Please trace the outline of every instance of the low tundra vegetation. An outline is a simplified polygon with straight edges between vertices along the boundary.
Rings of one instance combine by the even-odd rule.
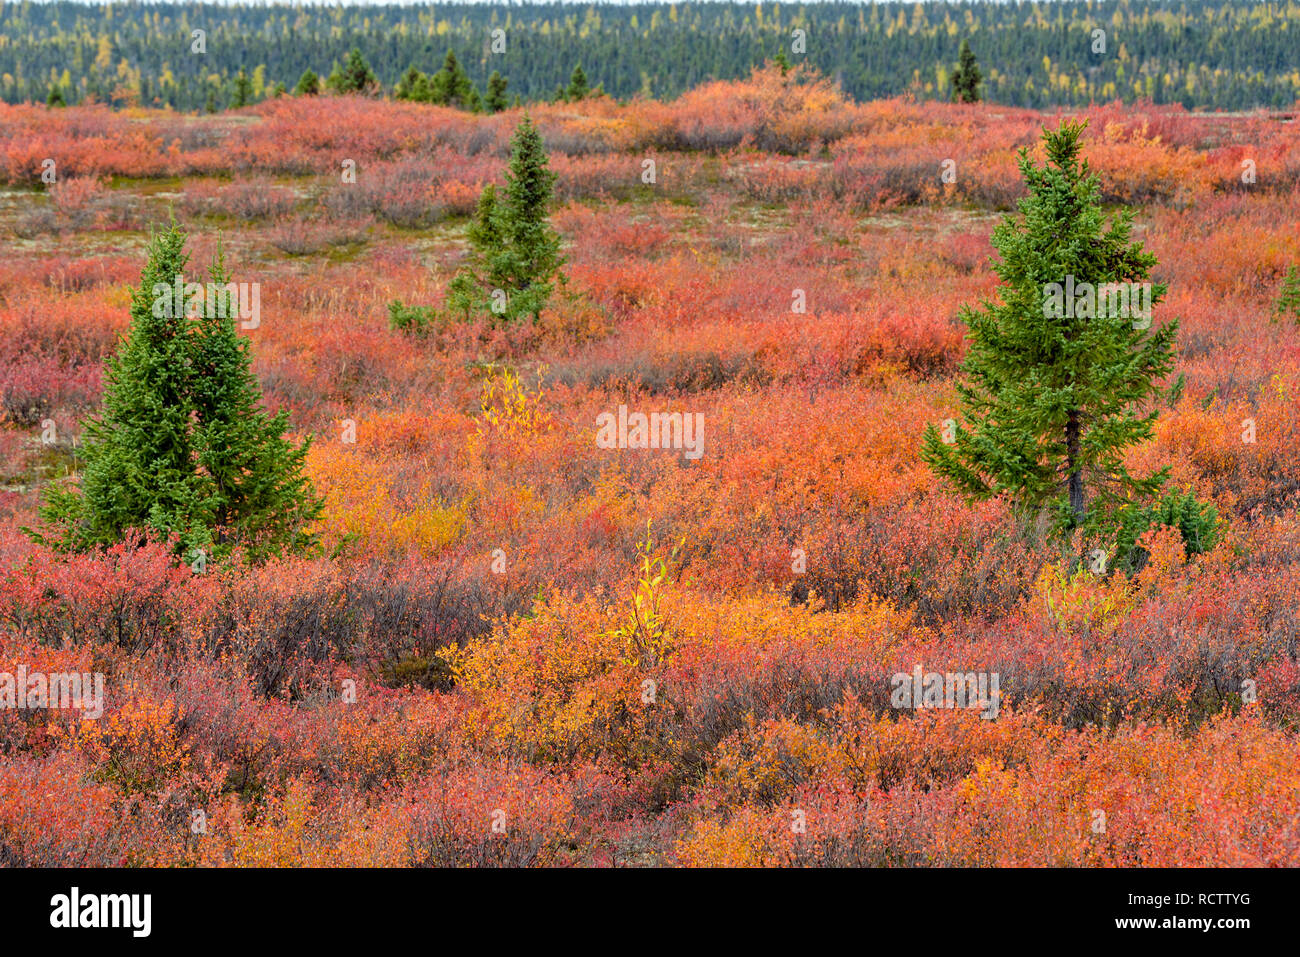
[[[478,115],[425,103],[327,95],[278,98],[246,109],[246,122],[94,107],[0,106],[0,178],[15,195],[0,210],[11,243],[0,276],[0,672],[103,674],[104,715],[88,721],[71,709],[0,707],[0,863],[28,865],[631,866],[1300,865],[1300,513],[1300,326],[1293,320],[1300,152],[1293,122],[1112,105],[1061,115],[982,104],[849,101],[823,78],[770,68],[663,103],[598,97],[530,108],[550,173],[549,234],[528,232],[545,295],[504,245],[485,258],[481,230],[509,223],[480,200],[506,197],[519,108]],[[1089,528],[1059,529],[1003,494],[965,497],[922,459],[926,430],[960,418],[970,350],[964,309],[998,292],[993,227],[1027,195],[1016,152],[1046,163],[1041,131],[1085,119],[1078,152],[1099,178],[1099,205],[1127,207],[1161,290],[1152,328],[1179,322],[1144,409],[1158,413],[1116,461],[1132,476],[1162,475],[1161,497],[1117,533],[1132,561],[1091,563]],[[191,261],[260,285],[260,314],[221,355],[244,356],[262,409],[256,428],[287,473],[299,519],[275,535],[240,511],[215,472],[187,489],[227,515],[201,525],[98,529],[76,548],[30,536],[55,489],[81,488],[116,356],[135,315],[151,234],[174,216]],[[997,717],[973,707],[894,707],[895,676],[998,675]],[[703,417],[703,452],[596,440],[618,410]],[[505,315],[489,308],[494,276],[523,292]],[[55,158],[57,184],[41,181],[44,159]]]

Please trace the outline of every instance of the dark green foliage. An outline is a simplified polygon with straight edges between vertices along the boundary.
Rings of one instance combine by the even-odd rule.
[[[363,57],[359,49],[353,48],[342,71],[343,80],[339,87],[339,91],[344,93],[351,92],[365,93],[377,84],[377,78]]]
[[[547,220],[554,182],[540,134],[526,115],[512,137],[512,153],[504,196],[499,200],[494,186],[485,187],[468,232],[471,246],[470,260],[448,289],[448,306],[451,312],[468,318],[485,311],[497,321],[510,322],[528,316],[537,321],[558,280],[562,282],[559,238]]]
[[[295,446],[283,437],[289,425],[287,411],[270,414],[263,408],[260,386],[252,372],[248,338],[239,335],[229,292],[220,292],[214,308],[204,311],[193,328],[190,396],[195,422],[194,443],[200,467],[215,488],[210,522],[215,534],[218,556],[234,543],[245,547],[253,557],[284,551],[304,551],[315,542],[307,527],[319,517],[321,506],[304,471],[309,440]],[[224,291],[232,280],[219,254],[209,273],[209,282]]]
[[[433,96],[430,77],[424,73],[420,73],[415,79],[410,89],[409,95],[409,99],[416,102],[432,102]]]
[[[454,318],[467,322],[484,308],[488,308],[482,300],[480,284],[471,268],[458,271],[448,285],[447,298],[447,312]]]
[[[342,67],[336,59],[332,65],[331,71],[324,79],[321,84],[322,90],[331,92],[338,93],[343,83]]]
[[[495,69],[489,78],[485,103],[488,110],[493,113],[501,112],[506,109],[508,104],[506,92],[507,88],[507,80]]]
[[[393,300],[388,304],[389,320],[389,328],[395,331],[418,335],[423,335],[429,330],[433,322],[433,312],[430,306],[406,306],[399,300]]]
[[[67,103],[63,89],[59,84],[51,85],[46,101],[47,106],[52,107],[66,107]]]
[[[234,81],[231,102],[232,108],[240,108],[250,104],[252,97],[252,83],[245,70],[241,68]]]
[[[377,78],[362,55],[359,49],[354,47],[349,53],[345,63],[341,67],[336,63],[326,83],[327,88],[336,93],[342,94],[355,93],[368,93],[378,84]]]
[[[983,78],[976,58],[970,48],[968,41],[963,39],[960,49],[958,66],[952,77],[953,97],[957,102],[970,103],[978,102],[980,98],[979,87]]]
[[[300,77],[293,91],[295,95],[315,95],[319,93],[320,89],[320,82],[317,74],[309,68],[305,70]]]
[[[532,122],[526,116],[512,140],[513,150],[505,201],[498,201],[495,184],[488,184],[481,194],[467,233],[470,244],[466,264],[447,285],[446,315],[461,321],[487,316],[494,322],[510,322],[530,314],[536,320],[550,295],[562,261],[559,256],[558,237],[546,221],[553,175],[546,168],[546,157]],[[396,300],[389,304],[390,329],[424,335],[437,319],[430,307],[408,306]]]
[[[507,279],[500,266],[506,242],[502,212],[497,201],[495,184],[488,184],[480,195],[474,216],[467,230],[470,246],[466,266],[455,275],[448,288],[447,303],[449,312],[458,318],[467,321],[483,311],[491,309],[491,290],[505,290]]]
[[[1186,554],[1191,555],[1205,552],[1218,541],[1218,512],[1213,505],[1199,503],[1190,491],[1185,492],[1169,491],[1152,504],[1127,504],[1118,511],[1119,527],[1116,535],[1114,567],[1129,571],[1139,571],[1145,562],[1148,553],[1137,543],[1141,535],[1150,529],[1163,526],[1177,528],[1181,535]]]
[[[526,309],[536,316],[562,263],[558,236],[549,224],[549,206],[552,199],[555,177],[548,167],[548,159],[541,135],[526,114],[512,137],[512,152],[499,225],[505,252],[496,265],[509,285],[521,293],[532,290],[542,297],[535,308]]]
[[[429,93],[428,78],[412,64],[397,83],[393,94],[395,99],[422,102],[427,101]]]
[[[288,413],[269,414],[261,405],[260,390],[251,370],[247,339],[239,335],[227,285],[230,280],[219,256],[209,273],[211,295],[205,295],[198,309],[190,310],[188,296],[171,294],[187,263],[184,234],[174,225],[152,237],[147,264],[131,302],[131,327],[117,354],[106,364],[103,405],[99,414],[85,423],[78,487],[47,486],[39,513],[45,527],[32,536],[64,550],[85,550],[121,541],[131,529],[177,536],[180,552],[187,556],[198,550],[215,559],[240,545],[251,558],[307,549],[315,543],[309,529],[322,508],[303,470],[308,443],[293,445],[284,438]]]
[[[1288,270],[1282,281],[1279,297],[1275,305],[1274,314],[1277,319],[1290,318],[1300,324],[1300,265],[1293,264]]]
[[[450,106],[461,109],[474,109],[479,98],[477,92],[453,51],[448,48],[442,68],[429,80],[430,95],[429,101],[436,104]]]
[[[449,106],[479,113],[484,107],[483,99],[461,66],[453,51],[448,50],[442,68],[431,76],[424,74],[414,66],[409,67],[394,89],[395,99]],[[504,107],[505,80],[495,72],[491,81],[499,85],[500,108],[492,108],[493,113]],[[490,86],[489,97],[493,95]]]
[[[466,232],[471,244],[469,256],[470,264],[481,273],[488,282],[495,283],[501,278],[494,268],[492,258],[505,244],[504,229],[494,184],[488,184],[480,195],[473,218]]]
[[[589,84],[585,73],[580,64],[575,66],[570,78],[565,97],[570,101],[579,101],[585,98],[589,92]]]
[[[1098,179],[1078,157],[1083,125],[1066,124],[1043,135],[1048,161],[1040,168],[1023,149],[1018,162],[1029,191],[1018,216],[1008,216],[995,228],[992,241],[1001,258],[993,267],[1002,281],[998,299],[962,309],[970,344],[958,389],[963,417],[946,442],[933,424],[926,431],[922,456],[936,473],[968,497],[980,499],[1004,494],[1021,513],[1050,512],[1062,532],[1076,529],[1105,538],[1116,535],[1126,509],[1144,507],[1161,493],[1167,469],[1145,477],[1131,476],[1123,462],[1125,450],[1151,438],[1161,379],[1172,369],[1177,320],[1154,329],[1146,322],[1112,309],[1053,310],[1048,293],[1053,284],[1147,284],[1156,259],[1130,238],[1133,214],[1123,211],[1108,222],[1100,206]],[[1150,305],[1159,304],[1167,289],[1150,283]]]
[[[981,99],[1028,107],[1153,99],[1156,103],[1233,110],[1260,107],[1288,110],[1295,103],[1295,28],[1273,0],[1127,0],[1121,5],[1054,4],[1047,15],[1028,14],[1025,3],[962,4],[934,3],[907,6],[828,0],[823,3],[788,6],[759,20],[753,5],[681,3],[671,18],[664,9],[634,4],[590,6],[544,2],[511,6],[509,43],[506,50],[483,56],[483,39],[507,15],[498,4],[467,4],[435,14],[447,28],[439,41],[454,49],[471,81],[484,90],[492,69],[499,70],[525,102],[547,99],[558,85],[566,87],[575,63],[599,64],[610,96],[630,97],[645,89],[657,97],[672,98],[708,79],[741,78],[788,43],[793,21],[819,39],[800,60],[840,80],[846,93],[860,101],[909,93],[915,72],[926,80],[952,67],[951,32],[956,22],[996,71],[983,80]],[[356,45],[389,90],[411,63],[430,66],[429,6],[421,4],[296,5],[291,18],[276,4],[204,5],[203,19],[210,29],[210,56],[178,56],[177,25],[193,18],[193,6],[164,0],[143,4],[90,4],[53,0],[37,4],[10,4],[11,15],[0,25],[0,73],[13,79],[0,86],[0,99],[10,102],[45,100],[51,78],[69,68],[68,101],[111,101],[122,56],[140,71],[140,99],[189,111],[203,108],[211,74],[225,90],[239,68],[265,67],[268,86],[277,79],[290,84],[309,66],[328,63]],[[1100,22],[1128,56],[1089,54],[1087,36]],[[104,64],[97,56],[102,38],[111,41],[115,54]]]

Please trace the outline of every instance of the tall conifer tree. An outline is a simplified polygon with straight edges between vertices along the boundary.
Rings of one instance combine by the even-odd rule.
[[[146,268],[130,302],[131,326],[117,354],[107,362],[102,410],[85,423],[79,486],[47,486],[39,513],[45,527],[32,536],[64,550],[85,550],[119,541],[130,529],[177,536],[183,554],[200,549],[213,558],[240,544],[254,557],[307,547],[314,543],[309,529],[322,508],[303,470],[307,442],[297,447],[283,438],[287,413],[271,415],[261,407],[260,391],[251,370],[247,341],[237,333],[223,265],[217,260],[209,280],[222,289],[198,302],[184,291],[185,235],[174,225],[152,236]]]
[[[431,102],[463,109],[475,109],[479,100],[478,94],[467,74],[459,62],[453,50],[448,48],[442,68],[429,80]]]
[[[319,77],[309,68],[303,72],[294,89],[294,95],[315,95],[319,93],[320,84]]]
[[[952,77],[954,99],[959,102],[974,103],[980,100],[979,86],[983,78],[978,62],[967,41],[963,39],[960,49],[958,66]]]
[[[580,64],[574,67],[566,92],[567,100],[575,102],[583,99],[589,94],[589,84],[585,72]]]
[[[485,104],[489,111],[493,113],[501,112],[507,108],[508,102],[506,93],[507,89],[507,81],[499,72],[494,70],[488,81]]]
[[[1047,162],[1041,167],[1022,149],[1018,163],[1029,190],[1018,217],[1009,216],[995,228],[992,241],[1002,259],[993,266],[1002,281],[998,299],[962,311],[970,344],[958,390],[965,423],[953,426],[946,437],[932,424],[924,436],[923,457],[937,473],[973,499],[1003,494],[1022,512],[1053,511],[1062,530],[1076,529],[1132,541],[1134,528],[1159,516],[1152,503],[1165,484],[1167,469],[1142,477],[1131,475],[1124,463],[1125,451],[1151,438],[1161,380],[1172,369],[1176,319],[1152,329],[1148,315],[1111,307],[1111,300],[1096,295],[1110,284],[1124,284],[1132,303],[1145,285],[1152,307],[1164,297],[1165,285],[1149,282],[1155,258],[1130,238],[1132,214],[1124,211],[1108,222],[1101,209],[1098,180],[1079,157],[1083,125],[1066,124],[1043,135]],[[1182,508],[1179,523],[1193,550],[1209,544],[1213,522],[1212,512]],[[1058,288],[1079,290],[1079,301],[1057,309],[1051,299]]]
[[[454,312],[469,314],[483,307],[507,322],[529,315],[536,322],[561,276],[562,262],[559,238],[548,219],[555,175],[550,169],[541,135],[526,114],[512,137],[512,154],[503,197],[499,197],[491,184],[483,191],[469,234],[472,249],[466,269],[456,276],[449,291],[449,304]]]

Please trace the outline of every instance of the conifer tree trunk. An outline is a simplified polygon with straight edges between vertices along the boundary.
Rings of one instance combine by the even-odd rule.
[[[1079,414],[1077,409],[1069,409],[1066,428],[1068,489],[1069,501],[1076,523],[1082,524],[1085,517],[1085,503],[1082,473],[1079,467],[1080,453],[1080,431]]]

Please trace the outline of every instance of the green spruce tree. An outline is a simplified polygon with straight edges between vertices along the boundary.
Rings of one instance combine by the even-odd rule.
[[[320,89],[320,81],[317,75],[309,68],[304,71],[297,83],[294,89],[294,95],[315,95],[319,93]]]
[[[1164,297],[1165,286],[1148,282],[1156,259],[1130,238],[1132,213],[1121,213],[1108,222],[1101,209],[1098,179],[1078,157],[1084,125],[1066,124],[1043,135],[1047,160],[1040,168],[1023,149],[1018,162],[1030,195],[1020,203],[1020,217],[1008,216],[995,228],[992,241],[1001,258],[994,268],[1002,282],[998,298],[962,310],[970,344],[958,390],[964,424],[949,424],[944,434],[932,424],[925,433],[922,456],[935,472],[967,496],[978,499],[1004,494],[1021,514],[1053,513],[1057,528],[1128,545],[1159,515],[1167,468],[1145,477],[1132,476],[1123,463],[1126,450],[1151,438],[1161,380],[1172,369],[1177,320],[1150,329],[1149,312],[1135,318],[1133,309],[1112,308],[1112,300],[1086,292],[1125,283],[1133,299],[1155,305]],[[1208,547],[1213,536],[1213,512],[1196,508],[1197,532],[1188,549]],[[1061,304],[1061,289],[1078,291],[1077,301]]]
[[[358,93],[369,93],[377,84],[377,78],[358,48],[354,47],[349,53],[345,63],[341,67],[336,63],[325,85],[334,92],[341,94]]]
[[[433,96],[431,80],[428,74],[420,73],[414,84],[411,93],[411,99],[416,102],[429,103],[433,101]]]
[[[440,105],[446,105],[461,109],[470,109],[477,96],[477,92],[458,60],[453,50],[448,49],[442,67],[430,80],[431,101]]]
[[[497,113],[506,109],[508,105],[507,96],[507,81],[499,72],[494,70],[488,80],[485,104],[488,110],[493,113]]]
[[[374,73],[362,55],[359,49],[354,47],[349,54],[348,59],[343,69],[343,82],[341,86],[341,92],[367,93],[378,82]]]
[[[153,237],[141,282],[131,297],[131,330],[117,354],[107,362],[101,414],[84,423],[79,489],[56,486],[46,488],[40,516],[53,530],[46,540],[55,545],[83,549],[120,540],[128,529],[178,534],[186,549],[210,544],[206,515],[211,491],[196,473],[188,397],[190,391],[188,321],[182,310],[156,309],[155,285],[171,286],[186,264],[183,235],[174,228]]]
[[[555,175],[549,170],[543,140],[530,118],[525,114],[512,139],[512,154],[503,198],[498,197],[494,186],[489,185],[482,193],[470,231],[471,252],[466,269],[457,276],[449,290],[448,303],[452,311],[468,316],[485,310],[499,321],[514,321],[527,316],[537,321],[557,283],[563,281],[559,239],[548,219]]]
[[[252,97],[252,82],[245,69],[241,68],[233,81],[233,86],[231,102],[232,108],[241,108],[250,104]]]
[[[343,92],[344,79],[342,66],[335,60],[332,65],[331,71],[321,84],[322,88],[332,93],[339,93]]]
[[[394,92],[394,98],[400,100],[419,101],[422,89],[427,95],[428,85],[428,80],[422,72],[412,65],[397,83]]]
[[[959,53],[959,63],[952,77],[953,95],[956,102],[971,103],[978,102],[980,98],[979,87],[983,77],[976,58],[970,48],[968,41],[963,39]]]
[[[174,224],[151,237],[147,263],[130,304],[131,326],[117,353],[107,362],[102,410],[85,424],[78,486],[47,486],[39,512],[44,527],[30,535],[62,550],[85,550],[121,541],[131,529],[176,538],[187,561],[197,550],[214,559],[240,544],[254,557],[311,546],[310,526],[322,508],[302,470],[307,446],[294,446],[284,439],[285,413],[270,415],[261,408],[259,388],[251,372],[246,340],[238,335],[227,292],[203,297],[200,304],[184,286],[185,236]],[[212,269],[210,280],[222,286],[229,280],[219,260]]]
[[[67,101],[62,86],[55,84],[50,87],[47,99],[47,106],[52,108],[57,107],[67,107]]]
[[[548,159],[540,133],[526,114],[512,137],[512,155],[506,178],[505,198],[499,209],[503,249],[492,261],[493,273],[502,280],[511,304],[508,315],[512,318],[530,314],[535,322],[549,298],[563,263],[558,235],[549,223],[549,206],[553,196],[555,174],[549,170]]]
[[[583,99],[589,94],[589,86],[587,77],[580,64],[574,67],[566,92],[566,99],[575,102]]]
[[[491,271],[490,259],[504,247],[505,241],[501,212],[497,200],[495,184],[489,184],[483,189],[478,202],[474,218],[468,229],[467,234],[471,244],[470,261],[477,268],[483,271],[489,282],[501,278]]]

